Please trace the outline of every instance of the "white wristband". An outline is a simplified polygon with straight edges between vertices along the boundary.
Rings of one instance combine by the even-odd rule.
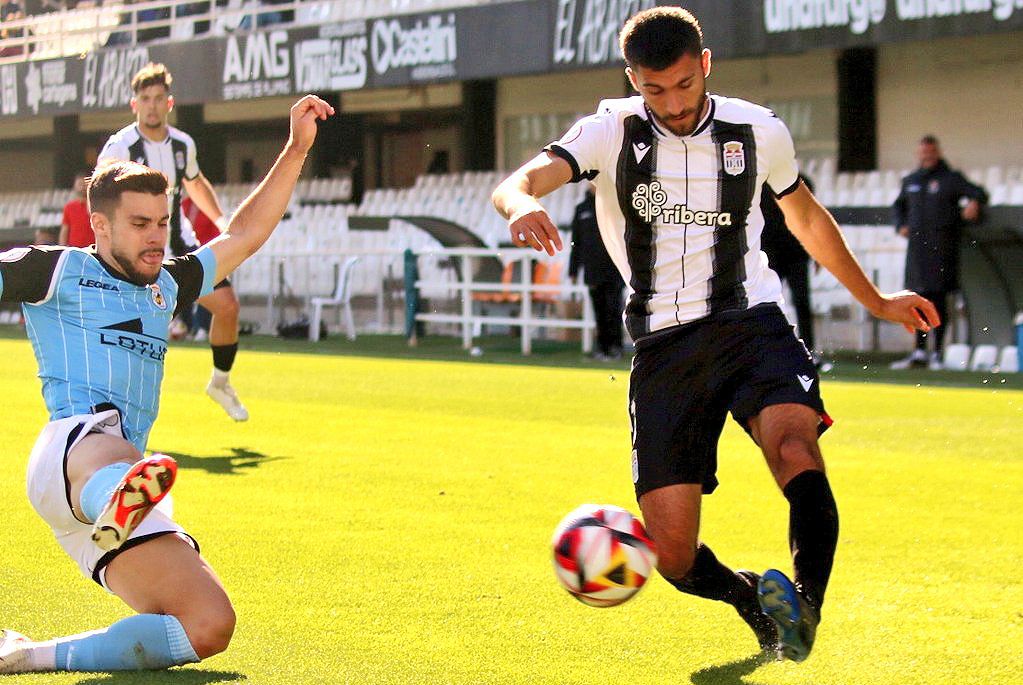
[[[214,223],[221,232],[226,232],[229,224],[229,220],[226,215],[222,215],[216,219]]]

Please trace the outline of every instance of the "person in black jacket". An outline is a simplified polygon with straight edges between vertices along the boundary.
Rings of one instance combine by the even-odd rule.
[[[928,334],[917,331],[915,349],[909,357],[892,364],[892,368],[908,368],[914,366],[926,366],[936,370],[941,368],[948,295],[959,289],[959,254],[961,229],[964,223],[978,220],[982,205],[987,202],[987,192],[970,182],[958,171],[951,169],[942,157],[938,139],[931,134],[920,139],[917,151],[920,168],[903,178],[901,191],[893,206],[894,222],[900,235],[908,239],[905,272],[905,287],[916,291],[934,303],[938,310],[943,325],[933,328],[934,349],[929,357],[926,351]]]
[[[784,216],[779,207],[770,188],[766,187],[762,189],[760,208],[764,217],[764,226],[761,236],[761,250],[767,254],[770,268],[778,274],[780,279],[788,284],[796,314],[798,332],[815,364],[820,369],[823,363],[820,353],[816,350],[811,305],[809,270],[809,256],[799,241],[787,227]],[[812,193],[814,184],[801,173],[799,177]]]
[[[570,254],[569,275],[574,281],[577,277],[580,265],[583,269],[585,283],[588,287],[595,312],[598,349],[595,357],[602,360],[618,359],[622,356],[623,338],[621,317],[624,309],[622,294],[624,281],[605,248],[599,232],[596,213],[595,193],[592,184],[587,189],[585,197],[576,207],[571,226],[572,246]]]

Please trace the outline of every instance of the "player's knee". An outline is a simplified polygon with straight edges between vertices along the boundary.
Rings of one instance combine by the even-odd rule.
[[[230,295],[224,298],[221,315],[227,318],[237,319],[240,313],[240,302],[232,292]]]
[[[190,642],[197,656],[203,660],[226,650],[232,638],[236,623],[236,615],[231,605],[227,604],[214,610],[205,612],[200,616],[192,618],[186,627],[186,632]]]
[[[778,463],[787,470],[823,469],[823,464],[816,443],[800,435],[790,434],[782,437],[776,450]]]
[[[658,562],[657,567],[662,576],[670,580],[680,581],[685,578],[693,566],[696,550],[688,546],[683,545],[669,546],[658,545]]]

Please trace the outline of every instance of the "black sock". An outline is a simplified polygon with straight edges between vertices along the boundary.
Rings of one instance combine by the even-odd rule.
[[[831,571],[838,539],[839,523],[837,508],[827,477],[822,471],[809,470],[801,473],[792,479],[784,488],[784,495],[790,504],[789,538],[795,572],[795,582],[806,598],[816,609],[820,610]]]
[[[668,582],[682,592],[735,605],[742,591],[748,587],[734,572],[719,562],[713,552],[704,543],[699,543],[692,568],[683,579],[665,578]]]
[[[212,345],[211,348],[213,356],[213,363],[215,368],[224,372],[228,372],[232,369],[238,348],[238,343],[234,343],[227,345]]]

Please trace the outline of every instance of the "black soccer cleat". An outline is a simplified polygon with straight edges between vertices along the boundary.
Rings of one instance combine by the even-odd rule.
[[[780,649],[778,632],[774,622],[771,618],[764,613],[758,600],[757,591],[760,575],[748,570],[740,570],[735,572],[745,586],[735,605],[736,611],[752,630],[756,636],[760,649],[766,653],[777,654]]]
[[[815,641],[816,630],[819,623],[819,614],[807,601],[785,574],[774,569],[765,572],[758,582],[757,591],[758,600],[763,611],[777,626],[780,653],[782,657],[797,662],[802,662],[808,657]]]

